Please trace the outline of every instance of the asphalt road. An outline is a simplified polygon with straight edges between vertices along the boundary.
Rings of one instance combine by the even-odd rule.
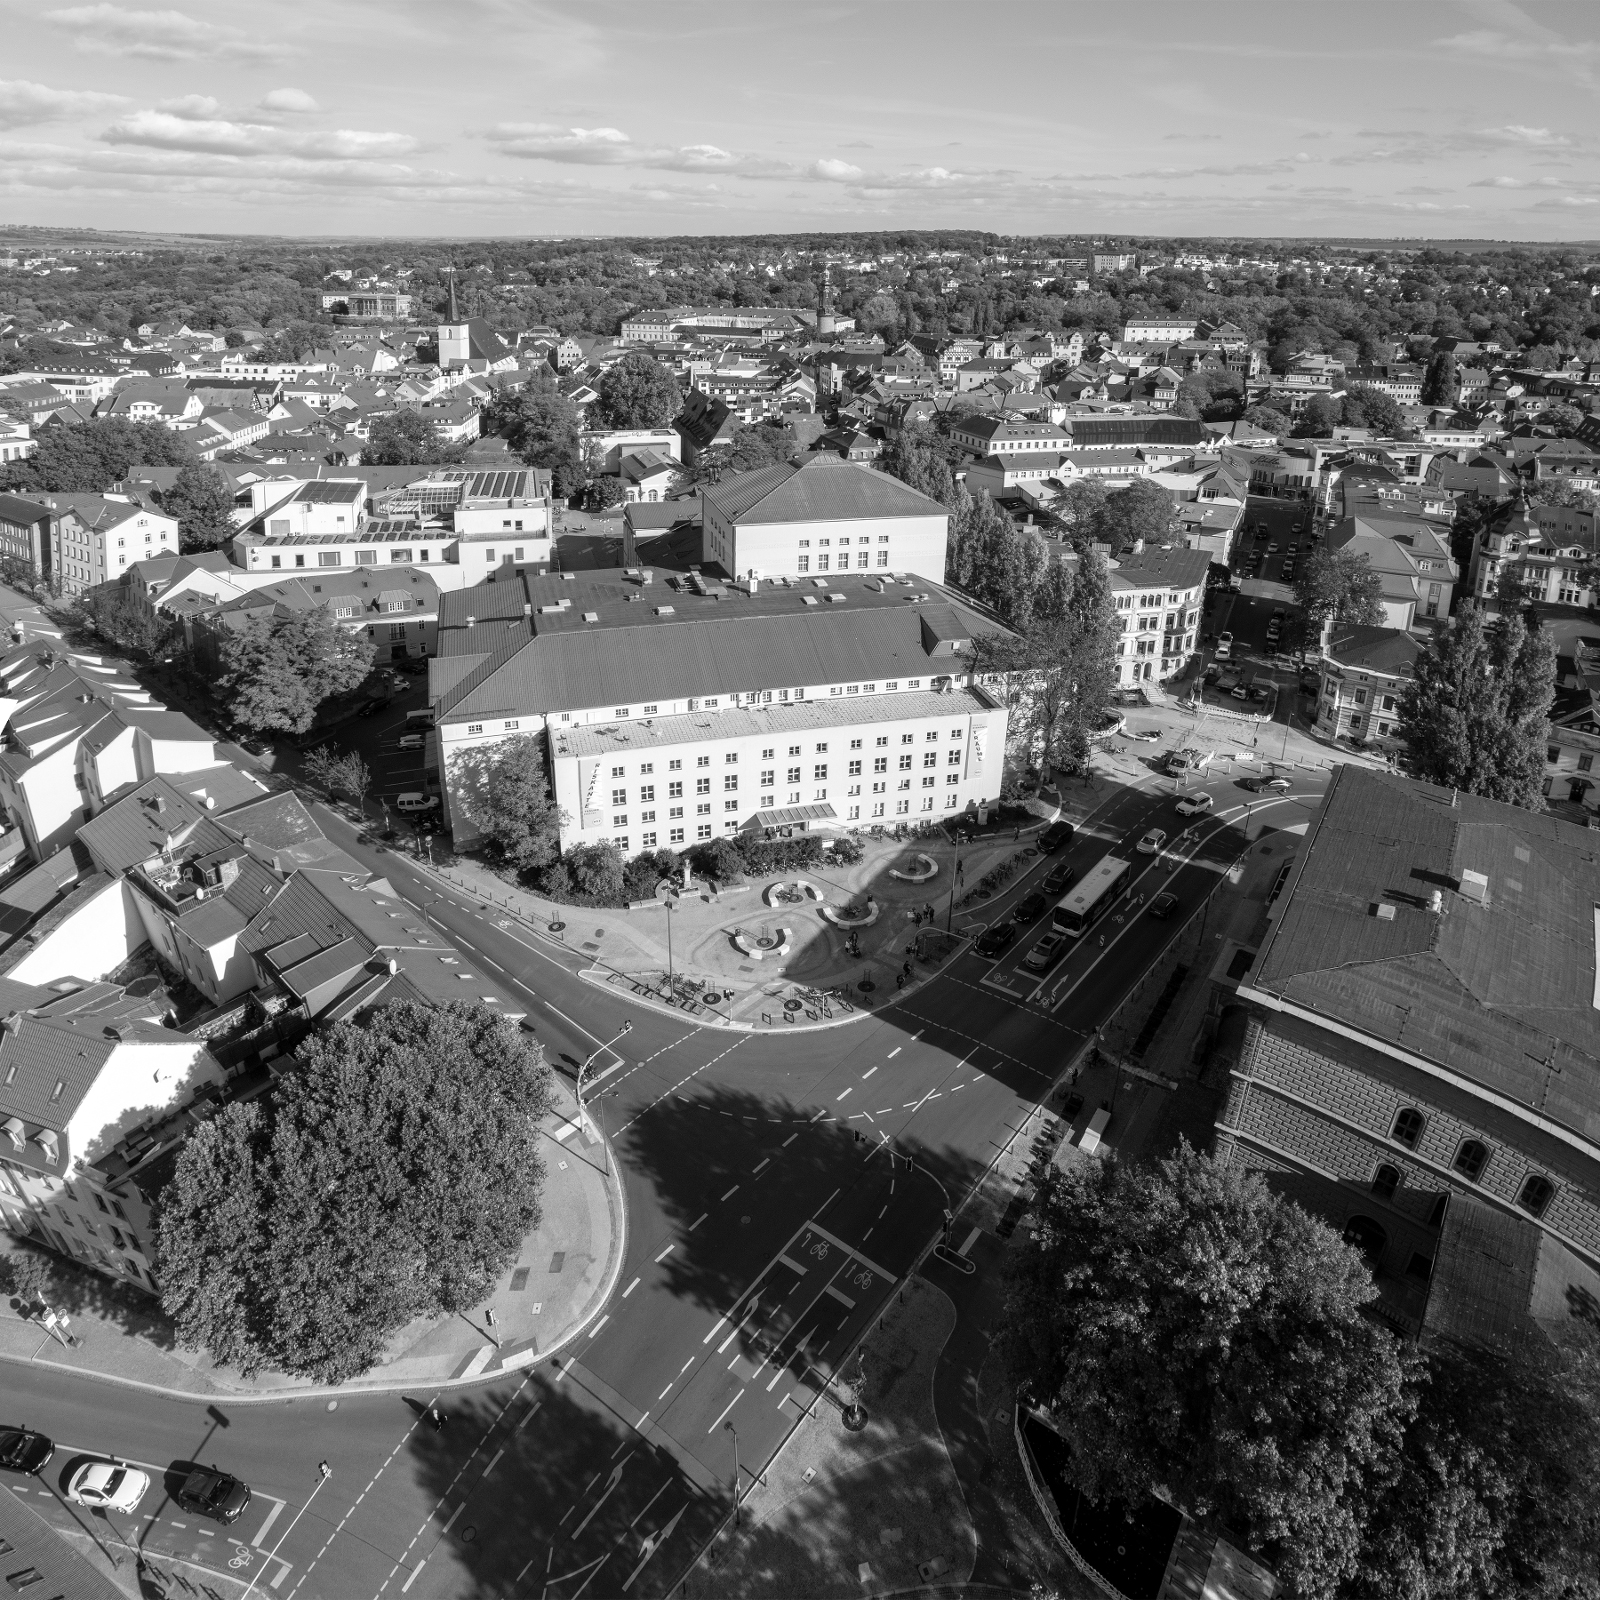
[[[464,895],[443,891],[399,853],[373,851],[342,819],[319,807],[328,834],[365,859],[518,993],[550,1058],[570,1071],[631,1018],[622,1054],[601,1054],[593,1103],[622,1163],[630,1212],[626,1262],[606,1315],[558,1358],[445,1395],[442,1432],[420,1419],[433,1394],[220,1404],[228,1425],[215,1424],[206,1405],[41,1373],[8,1384],[18,1417],[82,1451],[117,1451],[158,1468],[201,1457],[245,1477],[258,1498],[235,1529],[206,1528],[150,1495],[135,1518],[116,1520],[120,1536],[224,1572],[263,1569],[258,1589],[281,1600],[382,1596],[665,1594],[729,1509],[736,1443],[744,1488],[812,1407],[837,1403],[826,1391],[855,1341],[1069,1061],[1176,930],[1127,903],[1039,984],[1017,966],[1031,935],[995,964],[967,952],[936,981],[856,1023],[795,1036],[706,1030],[629,1004],[576,978],[577,961]],[[1162,858],[1143,857],[1133,896],[1170,888],[1192,910],[1241,850],[1240,790],[1216,778],[1217,812]],[[1159,825],[1177,835],[1171,793],[1113,789],[1069,856],[1079,866]],[[982,923],[1005,918],[1053,862],[1044,859],[983,909]],[[115,1544],[110,1527],[58,1502],[56,1477],[29,1491]],[[495,1309],[508,1338],[518,1337],[516,1297],[502,1296]],[[327,1460],[333,1476],[318,1488],[317,1461]],[[1289,814],[1307,801],[1275,801]]]

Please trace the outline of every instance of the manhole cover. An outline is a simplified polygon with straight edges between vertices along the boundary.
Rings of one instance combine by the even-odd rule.
[[[741,1225],[749,1225],[752,1219],[750,1215],[743,1215],[741,1218]]]
[[[597,928],[595,931],[595,938],[604,938],[606,930],[603,928]]]
[[[477,1531],[475,1525],[469,1525],[462,1530],[460,1537],[463,1542],[469,1543],[474,1541],[477,1535]]]
[[[702,994],[701,998],[704,1004],[715,1005],[720,1003],[723,997],[720,992],[714,991],[707,991]]]
[[[548,923],[548,929],[552,932],[559,932],[564,931],[566,924],[562,921],[556,920]]]
[[[783,1009],[790,1012],[795,1012],[802,1009],[802,1002],[797,999],[788,999],[783,1002]]]

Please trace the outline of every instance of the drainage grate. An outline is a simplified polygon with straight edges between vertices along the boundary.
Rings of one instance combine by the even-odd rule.
[[[553,1274],[558,1274],[563,1270],[566,1252],[557,1250],[552,1256],[549,1271]]]
[[[510,1284],[510,1291],[515,1292],[525,1290],[531,1270],[525,1266],[519,1266],[514,1271]]]

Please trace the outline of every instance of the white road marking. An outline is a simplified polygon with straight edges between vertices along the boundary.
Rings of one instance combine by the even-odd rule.
[[[675,1242],[667,1245],[657,1256],[654,1261],[658,1264],[666,1258],[676,1247]]]
[[[718,1416],[707,1430],[708,1435],[714,1431],[732,1409],[744,1392],[742,1388]]]
[[[846,1088],[841,1094],[836,1097],[836,1103],[841,1101],[853,1092],[853,1087],[851,1088]]]
[[[640,1279],[637,1275],[623,1292],[622,1298],[627,1298],[639,1284]]]

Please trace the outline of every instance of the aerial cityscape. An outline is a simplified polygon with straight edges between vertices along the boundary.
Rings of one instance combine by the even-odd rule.
[[[9,1590],[59,1600],[829,1600],[919,1593],[1066,1600],[1600,1600],[1600,140],[1600,17],[1573,3],[1007,5],[999,49],[968,6],[854,0],[822,12],[629,0],[174,7],[0,4],[0,1559]]]

